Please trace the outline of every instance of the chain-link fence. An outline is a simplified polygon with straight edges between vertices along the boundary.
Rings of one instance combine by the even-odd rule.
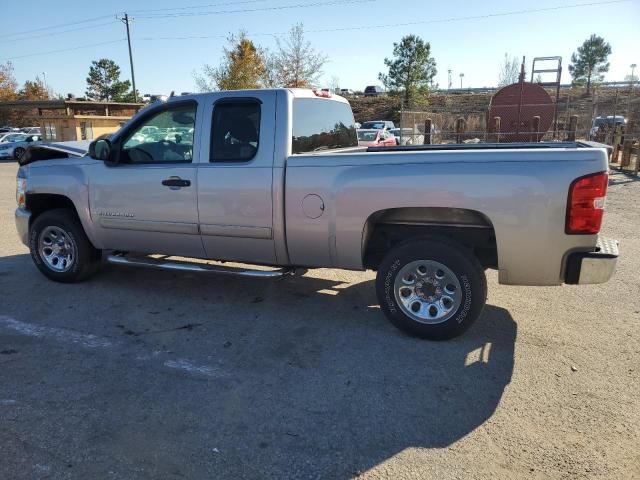
[[[401,143],[406,144],[473,142],[504,142],[559,141],[575,139],[594,140],[612,145],[618,141],[624,144],[624,140],[640,138],[640,86],[633,88],[603,88],[589,95],[569,89],[562,90],[556,104],[555,93],[546,96],[525,91],[522,99],[517,87],[508,95],[504,95],[500,101],[490,93],[478,94],[440,94],[431,96],[428,105],[405,109],[401,104],[399,112]]]

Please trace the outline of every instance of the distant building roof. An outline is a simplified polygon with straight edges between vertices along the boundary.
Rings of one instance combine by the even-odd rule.
[[[144,103],[122,102],[106,102],[90,101],[68,100],[19,100],[15,101],[10,101],[0,102],[0,108],[6,107],[13,108],[32,108],[51,109],[71,107],[75,106],[96,107],[102,107],[106,106],[110,107],[133,108],[141,108],[146,105]]]

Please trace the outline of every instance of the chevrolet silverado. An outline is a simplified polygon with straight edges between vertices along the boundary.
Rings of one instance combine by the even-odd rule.
[[[614,272],[618,251],[616,242],[599,237],[608,180],[607,152],[597,145],[578,142],[515,144],[440,145],[359,148],[353,115],[347,100],[318,91],[295,89],[220,92],[174,97],[143,109],[114,135],[92,142],[86,155],[55,153],[26,154],[17,175],[16,227],[37,268],[52,281],[75,282],[87,278],[102,262],[189,271],[208,271],[252,277],[278,277],[313,267],[377,271],[376,289],[382,311],[400,329],[426,339],[447,339],[463,333],[481,313],[488,293],[484,269],[498,269],[499,283],[513,285],[556,285],[606,282]],[[223,262],[238,262],[247,266],[228,266]]]

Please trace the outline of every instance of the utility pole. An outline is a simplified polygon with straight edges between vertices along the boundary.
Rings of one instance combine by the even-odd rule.
[[[134,102],[138,101],[136,86],[135,81],[134,66],[133,62],[131,45],[130,32],[130,23],[133,19],[128,17],[128,13],[124,13],[124,17],[115,17],[124,23],[126,27],[127,38],[131,72],[131,76],[133,92]]]
[[[461,73],[459,74],[460,78],[460,87],[462,90],[463,83],[464,73]]]

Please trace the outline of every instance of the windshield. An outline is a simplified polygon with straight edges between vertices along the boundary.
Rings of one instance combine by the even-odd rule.
[[[367,129],[384,129],[385,127],[385,123],[383,122],[371,121],[369,122],[365,122],[362,124],[362,128]]]
[[[376,130],[359,130],[358,133],[358,139],[362,141],[375,141],[377,137],[378,133]]]

